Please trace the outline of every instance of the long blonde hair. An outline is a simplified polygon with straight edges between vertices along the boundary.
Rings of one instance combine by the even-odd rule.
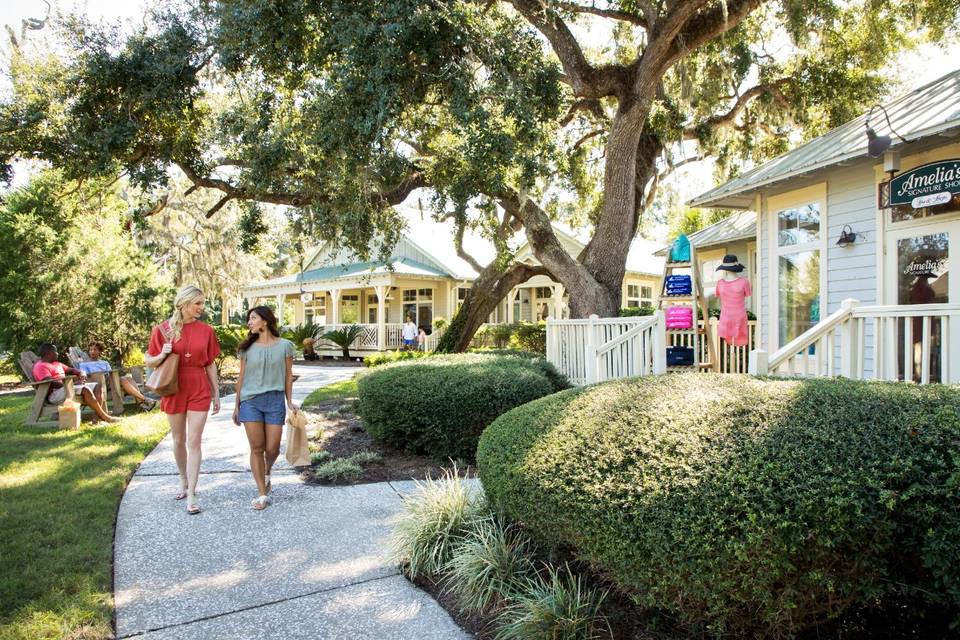
[[[182,307],[195,301],[204,296],[203,292],[195,285],[190,284],[182,287],[177,293],[174,299],[174,309],[172,315],[168,320],[171,336],[171,342],[175,342],[181,337],[183,322]]]

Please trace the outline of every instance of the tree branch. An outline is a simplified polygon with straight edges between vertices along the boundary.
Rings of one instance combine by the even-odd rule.
[[[600,17],[628,22],[646,29],[649,25],[647,18],[638,14],[624,10],[610,9],[603,9],[593,6],[584,6],[571,2],[559,1],[554,3],[555,7],[575,13],[591,14]]]
[[[571,104],[568,112],[560,122],[561,127],[567,126],[573,119],[577,111],[582,110],[588,111],[594,114],[598,119],[605,120],[606,116],[603,111],[599,101],[595,99],[580,99]]]
[[[698,125],[685,128],[683,132],[683,139],[688,140],[697,139],[699,132],[705,128],[716,128],[729,126],[734,124],[736,119],[751,101],[767,93],[782,96],[780,89],[791,81],[784,78],[773,82],[756,85],[739,96],[733,106],[725,113],[709,117]]]
[[[727,0],[722,5],[703,12],[692,18],[677,35],[673,40],[664,69],[668,68],[678,59],[688,52],[736,27],[761,4],[761,0]]]
[[[594,99],[622,94],[626,86],[626,68],[620,65],[606,65],[599,67],[592,66],[586,59],[580,45],[567,26],[542,0],[508,0],[525,19],[545,36],[561,63],[565,74],[565,80],[573,89],[575,96]]]
[[[591,138],[604,134],[607,130],[599,129],[598,130],[594,130],[587,133],[577,140],[573,147],[573,150],[577,150],[584,143]]]

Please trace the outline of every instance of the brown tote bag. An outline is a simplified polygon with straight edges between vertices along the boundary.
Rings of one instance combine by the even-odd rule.
[[[178,382],[178,375],[179,355],[171,352],[167,356],[161,364],[153,370],[146,383],[147,388],[161,396],[169,396],[174,395],[179,391]],[[169,341],[170,335],[161,324],[160,329],[163,334],[165,339]]]

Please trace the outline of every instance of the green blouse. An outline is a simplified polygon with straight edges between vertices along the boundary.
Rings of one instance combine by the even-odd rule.
[[[243,401],[260,394],[271,391],[285,391],[286,358],[293,358],[295,354],[295,348],[292,342],[282,338],[270,346],[263,346],[258,343],[253,343],[247,350],[240,352],[239,357],[244,363],[244,375],[239,397]]]

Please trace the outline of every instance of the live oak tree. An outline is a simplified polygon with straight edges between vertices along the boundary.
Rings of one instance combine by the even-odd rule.
[[[220,193],[208,216],[235,200],[289,205],[298,232],[338,242],[361,256],[387,252],[403,226],[392,207],[418,188],[429,187],[436,215],[455,220],[459,253],[481,273],[440,348],[461,350],[507,290],[536,273],[549,273],[568,289],[572,316],[616,314],[628,249],[662,181],[679,166],[712,154],[721,173],[781,151],[797,126],[809,135],[843,121],[889,90],[878,71],[916,37],[941,38],[956,32],[956,2],[696,0],[595,1],[495,0],[210,1],[159,10],[141,31],[129,37],[73,19],[62,20],[61,32],[68,56],[41,65],[15,55],[13,97],[0,105],[0,154],[8,160],[26,156],[50,161],[74,179],[126,173],[149,194],[162,189],[175,166],[197,187]],[[550,224],[559,217],[590,223],[592,237],[579,257],[566,254]],[[475,230],[493,241],[498,256],[486,266],[472,259],[461,244],[464,231]],[[581,30],[602,23],[612,24],[612,47],[596,51],[570,26],[580,21]],[[515,263],[508,240],[522,230],[542,267]]]

